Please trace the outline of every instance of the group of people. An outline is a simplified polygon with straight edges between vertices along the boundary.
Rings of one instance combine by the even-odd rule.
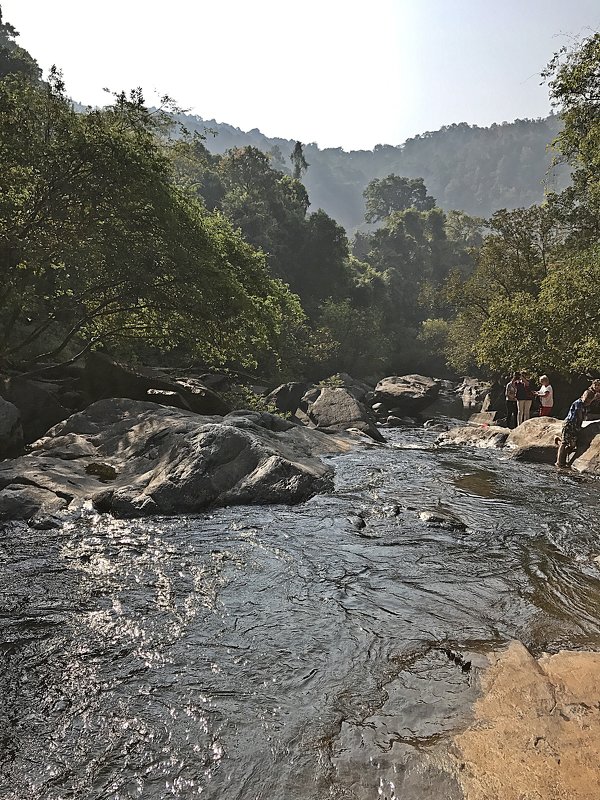
[[[507,415],[507,426],[512,429],[530,418],[533,401],[539,397],[539,416],[550,416],[553,408],[554,402],[553,390],[547,375],[541,375],[539,379],[540,385],[538,389],[533,388],[527,371],[513,372],[511,380],[507,384],[505,390],[505,396]],[[562,426],[561,435],[555,438],[555,443],[558,448],[556,466],[561,467],[567,466],[567,459],[570,453],[575,452],[577,448],[577,439],[590,406],[595,400],[600,398],[600,379],[593,381],[590,387],[584,391],[581,397],[574,401],[571,405]]]
[[[514,428],[530,418],[533,401],[539,397],[539,416],[550,416],[554,403],[553,390],[547,375],[540,375],[540,387],[536,390],[531,383],[528,372],[522,371],[513,373],[511,380],[507,384],[505,390],[505,396],[507,415],[507,427]]]

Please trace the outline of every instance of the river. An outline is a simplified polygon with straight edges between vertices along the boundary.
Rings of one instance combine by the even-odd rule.
[[[307,800],[380,798],[410,800],[461,796],[436,765],[452,734],[468,723],[483,655],[511,639],[519,639],[534,652],[600,647],[600,527],[598,523],[598,484],[542,466],[508,462],[501,451],[435,447],[436,433],[420,429],[387,430],[389,445],[364,448],[330,459],[336,466],[336,491],[295,507],[234,507],[192,517],[123,521],[84,512],[55,530],[37,531],[16,523],[5,528],[0,539],[1,603],[0,797],[4,800],[155,800],[199,798],[238,800]],[[426,510],[450,512],[465,525],[430,524],[419,516]],[[468,672],[448,656],[448,649],[473,664]]]

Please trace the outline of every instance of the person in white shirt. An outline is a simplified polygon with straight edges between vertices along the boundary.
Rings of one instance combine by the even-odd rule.
[[[553,408],[553,390],[547,375],[541,375],[539,380],[541,385],[539,390],[535,393],[540,399],[541,406],[540,411],[540,416],[550,416]]]

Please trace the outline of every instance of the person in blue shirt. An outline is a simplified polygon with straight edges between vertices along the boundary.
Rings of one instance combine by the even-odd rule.
[[[596,398],[596,392],[592,389],[587,389],[580,398],[573,402],[565,419],[562,427],[561,436],[554,439],[558,445],[558,451],[555,466],[559,467],[563,467],[567,466],[567,458],[570,453],[576,451],[577,447],[577,438],[583,422],[587,415],[588,408]]]

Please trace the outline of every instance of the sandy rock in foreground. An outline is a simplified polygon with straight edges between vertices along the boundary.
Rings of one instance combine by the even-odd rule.
[[[521,643],[514,642],[497,656],[482,678],[483,697],[475,704],[475,719],[469,728],[455,739],[458,763],[456,772],[467,800],[591,800],[600,796],[600,653],[562,651],[555,655],[545,655],[536,661]]]

